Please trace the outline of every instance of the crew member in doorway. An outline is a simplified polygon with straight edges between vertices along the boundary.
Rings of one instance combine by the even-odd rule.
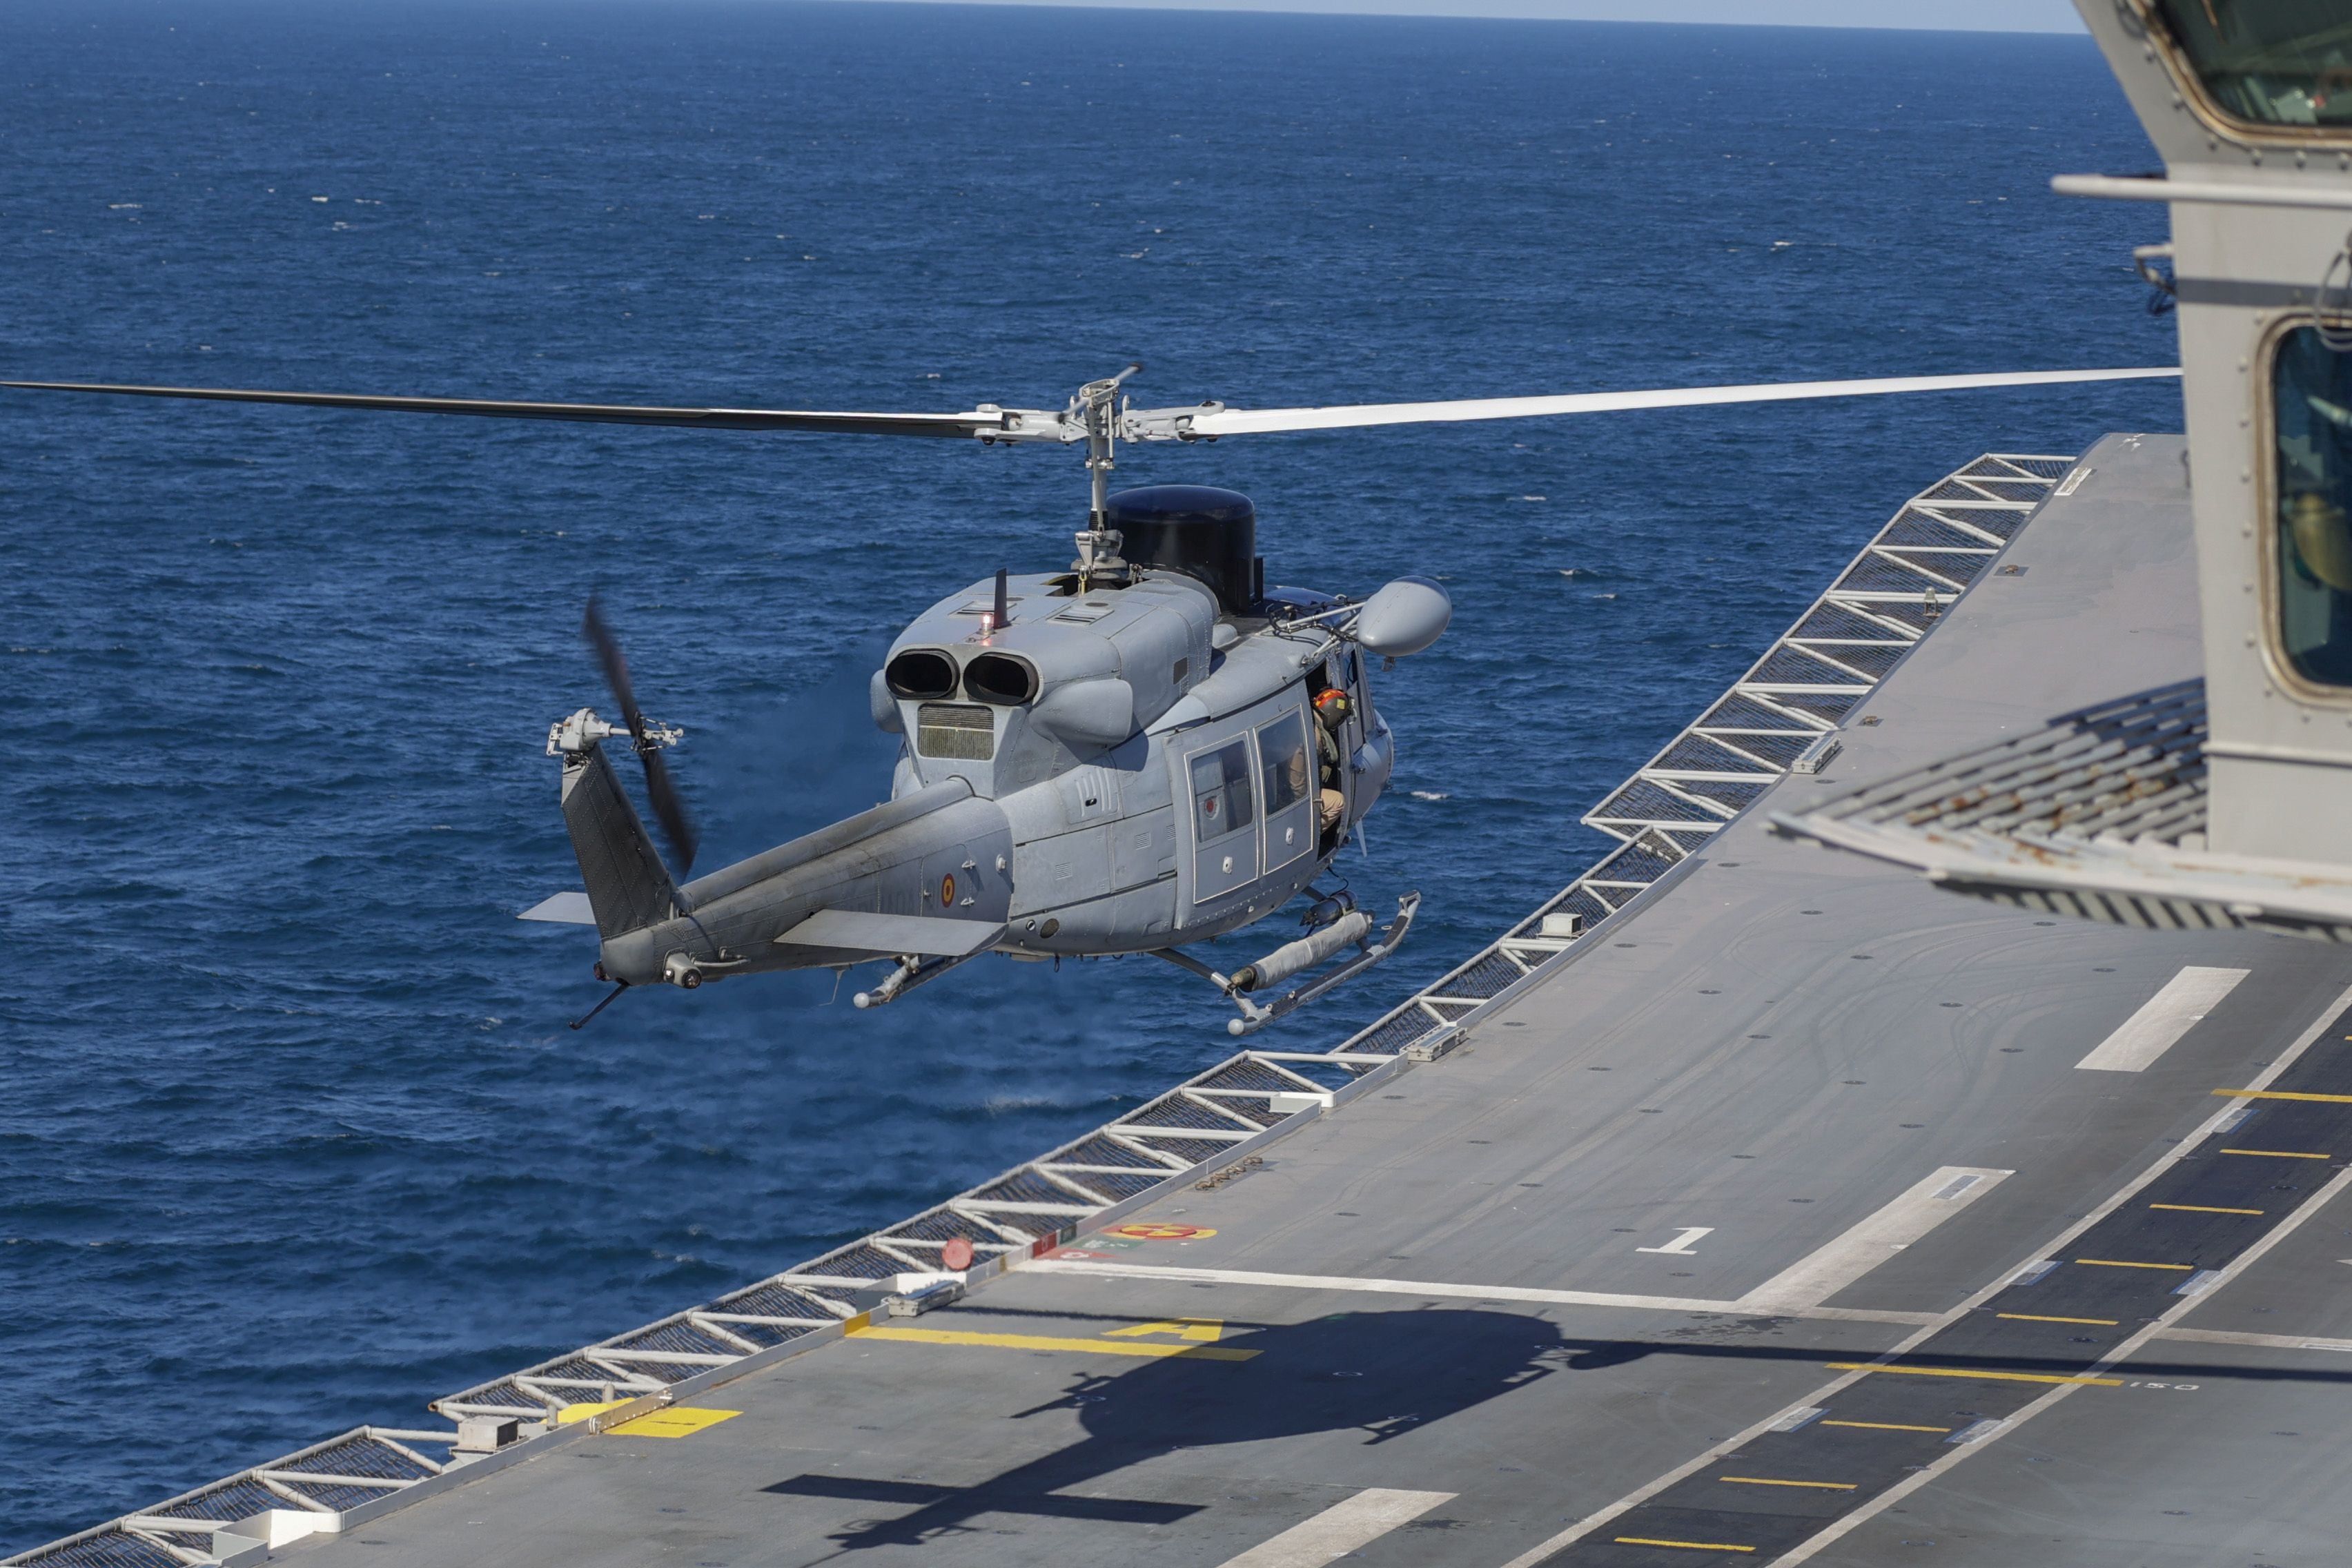
[[[1321,765],[1321,785],[1318,801],[1321,829],[1328,834],[1337,826],[1345,812],[1345,798],[1341,789],[1343,757],[1339,733],[1352,710],[1344,689],[1333,686],[1323,690],[1315,700],[1317,745]]]

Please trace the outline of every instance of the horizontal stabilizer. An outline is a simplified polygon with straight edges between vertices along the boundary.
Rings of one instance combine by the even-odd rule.
[[[554,894],[522,912],[518,918],[528,921],[593,926],[597,923],[586,892],[579,890],[570,890]]]
[[[897,915],[835,910],[820,910],[774,939],[778,943],[894,955],[966,956],[992,944],[1003,935],[1006,927],[1001,922],[927,916]]]

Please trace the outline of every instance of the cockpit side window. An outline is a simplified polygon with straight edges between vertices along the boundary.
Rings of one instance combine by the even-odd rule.
[[[2352,355],[2331,349],[2315,325],[2293,328],[2277,340],[2272,379],[2274,449],[2273,519],[2275,628],[2278,650],[2296,674],[2317,685],[2352,689]]]
[[[2332,0],[2147,0],[2156,23],[2204,89],[2214,111],[2250,126],[2352,127],[2352,19]]]
[[[1192,758],[1190,767],[1196,818],[1195,840],[1202,845],[1252,826],[1255,819],[1247,741],[1244,738]]]

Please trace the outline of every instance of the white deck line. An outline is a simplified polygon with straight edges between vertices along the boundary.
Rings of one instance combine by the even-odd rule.
[[[2075,1065],[2078,1070],[2139,1072],[2148,1068],[2248,976],[2248,969],[2187,965],[2105,1039]]]
[[[2292,1351],[2314,1350],[2352,1353],[2352,1339],[2275,1334],[2229,1331],[2211,1331],[2168,1326],[2159,1327],[2154,1338],[2164,1341],[2245,1346]]]
[[[1227,1561],[1221,1568],[1323,1568],[1459,1494],[1375,1488],[1365,1489]]]
[[[1920,1326],[1942,1321],[1939,1314],[1862,1309],[1794,1308],[1759,1309],[1730,1300],[1342,1276],[1320,1276],[1200,1268],[1149,1266],[1083,1259],[1046,1258],[1020,1262],[1017,1270],[1186,1283],[1228,1284],[1290,1289],[1360,1292],[1492,1301],[1511,1301],[1654,1310],[1804,1317]]]
[[[1738,1306],[1755,1311],[1784,1311],[1818,1306],[1909,1246],[1990,1190],[2013,1172],[1993,1168],[1941,1167],[1822,1247],[1740,1298]]]

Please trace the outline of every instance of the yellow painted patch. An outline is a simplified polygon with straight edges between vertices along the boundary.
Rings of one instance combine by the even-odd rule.
[[[847,1337],[926,1343],[1104,1354],[1141,1359],[1174,1358],[1244,1362],[1259,1356],[1259,1351],[1208,1345],[1146,1343],[1140,1342],[869,1326],[848,1329]]]
[[[2102,1267],[2111,1267],[2170,1271],[2193,1271],[2193,1266],[2165,1263],[2079,1258],[2074,1260],[2078,1265]]]
[[[2216,1096],[2230,1098],[2337,1103],[2352,1103],[2352,1095],[2282,1091],[2237,1089],[2217,1089],[2211,1092]]]
[[[1223,1319],[1183,1319],[1131,1325],[1108,1331],[1108,1337],[1127,1338],[1165,1334],[1202,1342],[1215,1342],[1222,1337]]]
[[[1618,1543],[1723,1552],[1751,1552],[1757,1550],[1754,1546],[1731,1543],[1704,1542],[1653,1538],[1618,1537],[1613,1540]]]
[[[2118,1326],[2118,1321],[2072,1317],[2011,1313],[1997,1313],[1997,1317],[2004,1320],[2053,1322],[2057,1323],[2098,1326]]]
[[[2003,1381],[2020,1381],[2042,1384],[2108,1386],[2122,1386],[2119,1379],[2029,1373],[1953,1368],[1937,1368],[1855,1363],[1826,1363],[1830,1370]]]
[[[1726,1475],[1717,1478],[1720,1482],[1834,1490],[1849,1490],[1857,1489],[1858,1483],[1842,1483],[1757,1478]]]
[[[682,1438],[741,1415],[739,1411],[697,1407],[671,1406],[627,1421],[608,1429],[609,1435],[662,1438]]]
[[[2328,1153],[2224,1148],[2219,1151],[2222,1154],[2263,1157],[2273,1157],[2328,1160],[2333,1157]]]
[[[1136,1239],[1157,1240],[1184,1240],[1212,1237],[1218,1234],[1216,1228],[1190,1226],[1179,1223],[1154,1223],[1147,1222],[1109,1226],[1103,1234]]]
[[[1825,1419],[1821,1422],[1821,1426],[1871,1429],[1909,1431],[1934,1433],[1948,1433],[1952,1429],[1947,1426]]]
[[[617,1400],[606,1402],[566,1405],[556,1415],[557,1426],[566,1426],[587,1420],[632,1402],[634,1400]]]
[[[2261,1209],[2153,1203],[2147,1205],[2150,1209],[2180,1212],[2211,1213],[2259,1216],[2265,1213]]]

